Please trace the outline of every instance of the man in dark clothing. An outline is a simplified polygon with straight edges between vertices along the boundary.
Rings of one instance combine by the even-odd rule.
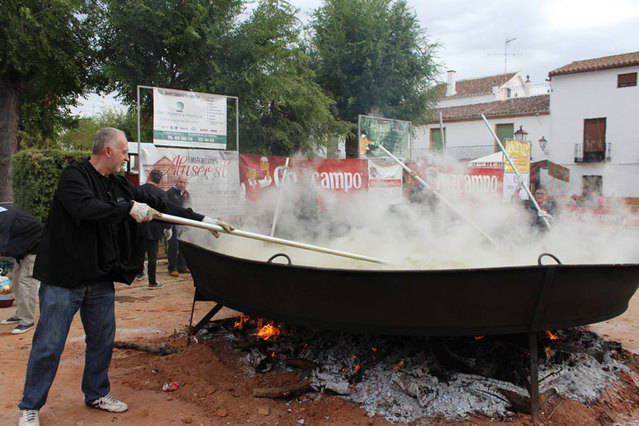
[[[162,238],[166,231],[171,232],[171,227],[168,223],[157,221],[153,221],[140,224],[140,236],[143,240],[144,248],[147,255],[147,266],[148,288],[151,289],[160,288],[161,284],[156,281],[156,263],[158,251],[158,241]],[[157,169],[153,169],[149,174],[148,181],[139,188],[152,195],[162,198],[166,197],[166,193],[158,186],[162,178],[162,172]]]
[[[54,379],[72,319],[79,308],[86,337],[86,352],[82,386],[86,405],[111,412],[122,412],[128,409],[127,404],[111,397],[108,375],[115,333],[114,296],[114,281],[131,284],[142,263],[144,253],[139,246],[138,223],[151,221],[158,211],[191,219],[217,222],[192,211],[168,204],[163,198],[146,193],[130,183],[126,178],[115,174],[128,159],[128,143],[123,132],[113,128],[104,128],[95,134],[92,154],[89,159],[74,163],[63,170],[52,203],[35,263],[34,276],[40,280],[40,316],[33,339],[27,370],[23,397],[20,403],[20,425],[38,425],[38,409],[45,404],[49,389]]]
[[[536,209],[532,201],[529,199],[525,201],[525,207],[531,214],[532,225],[539,230],[547,231],[548,227],[544,221],[544,217],[549,223],[557,213],[556,203],[548,195],[545,189],[540,186],[538,186],[535,191],[534,196],[535,200],[540,208],[540,212]]]
[[[175,227],[174,225],[172,228],[172,235],[168,242],[168,270],[170,275],[175,276],[179,276],[179,273],[185,273],[189,272],[184,258],[181,251]],[[188,183],[188,179],[184,174],[180,174],[175,185],[168,189],[166,193],[169,202],[177,205],[183,207],[189,203],[190,195],[186,188]]]
[[[22,209],[13,207],[0,207],[0,256],[11,257],[15,259],[13,271],[14,292],[16,301],[16,313],[8,319],[2,321],[2,324],[18,324],[11,334],[20,334],[33,329],[35,314],[36,300],[39,284],[38,280],[32,277],[36,251],[42,235],[43,225],[37,218]]]

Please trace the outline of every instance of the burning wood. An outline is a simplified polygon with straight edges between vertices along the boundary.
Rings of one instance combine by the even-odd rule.
[[[271,388],[256,388],[254,394],[259,397],[279,398],[312,391],[335,393],[360,405],[370,415],[383,415],[389,422],[406,423],[422,418],[443,417],[452,421],[463,421],[472,413],[498,420],[508,420],[514,412],[528,412],[530,408],[528,365],[530,361],[526,335],[486,336],[479,340],[472,337],[388,337],[344,334],[300,328],[287,330],[276,340],[261,341],[247,352],[246,361],[257,373],[287,371],[291,368],[300,368],[300,383]],[[554,332],[559,339],[552,340],[547,333],[540,333],[539,339],[543,344],[539,345],[540,407],[554,395],[564,399],[573,399],[586,403],[596,400],[609,383],[618,379],[615,373],[627,370],[616,358],[620,358],[618,344],[603,341],[592,333],[576,328]],[[258,326],[271,323],[250,320],[244,323],[243,333],[248,336],[258,333]]]

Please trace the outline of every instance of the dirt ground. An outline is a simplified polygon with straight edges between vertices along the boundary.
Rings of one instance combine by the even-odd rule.
[[[167,276],[165,263],[160,261],[158,279],[165,286],[155,290],[146,289],[146,279],[134,282],[132,286],[116,285],[117,341],[158,347],[164,343],[176,348],[179,352],[165,356],[129,349],[115,349],[110,371],[112,395],[129,403],[129,411],[121,414],[111,414],[85,407],[80,387],[84,353],[84,335],[78,315],[74,320],[58,372],[47,403],[40,413],[41,425],[168,425],[191,424],[214,425],[273,424],[290,425],[302,424],[313,425],[346,424],[375,425],[389,424],[380,417],[369,418],[364,411],[353,404],[333,395],[310,393],[291,399],[266,399],[253,397],[253,388],[296,383],[301,379],[291,373],[267,374],[251,377],[241,365],[242,353],[220,343],[194,344],[186,335],[192,305],[193,287],[190,275],[182,274],[178,279]],[[618,318],[589,327],[607,339],[619,341],[627,351],[627,362],[636,373],[622,375],[619,385],[607,390],[599,401],[591,406],[554,397],[542,408],[541,421],[548,425],[639,424],[639,292],[632,299],[630,309]],[[0,407],[3,412],[0,418],[1,425],[17,424],[18,409],[33,332],[11,336],[12,325],[2,325],[0,329]],[[530,415],[521,414],[504,423],[478,417],[462,424],[532,424]],[[213,303],[197,302],[194,318],[195,323],[212,307]],[[180,385],[176,392],[163,392],[162,385],[175,381]],[[0,309],[0,321],[14,313],[14,308]],[[215,318],[235,316],[236,312],[224,309]],[[427,423],[458,424],[430,419]]]

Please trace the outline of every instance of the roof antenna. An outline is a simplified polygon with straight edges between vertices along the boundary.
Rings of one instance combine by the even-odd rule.
[[[508,44],[515,40],[517,40],[517,38],[511,38],[505,40],[504,57],[504,74],[507,74],[507,70]]]

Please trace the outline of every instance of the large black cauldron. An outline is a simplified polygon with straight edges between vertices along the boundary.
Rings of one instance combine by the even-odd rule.
[[[639,284],[639,264],[569,265],[558,264],[511,267],[439,270],[350,270],[300,266],[254,261],[221,254],[183,241],[183,251],[193,276],[196,288],[196,299],[211,300],[254,317],[261,317],[294,324],[366,333],[412,335],[480,335],[531,332],[548,329],[559,329],[602,321],[623,314]]]

